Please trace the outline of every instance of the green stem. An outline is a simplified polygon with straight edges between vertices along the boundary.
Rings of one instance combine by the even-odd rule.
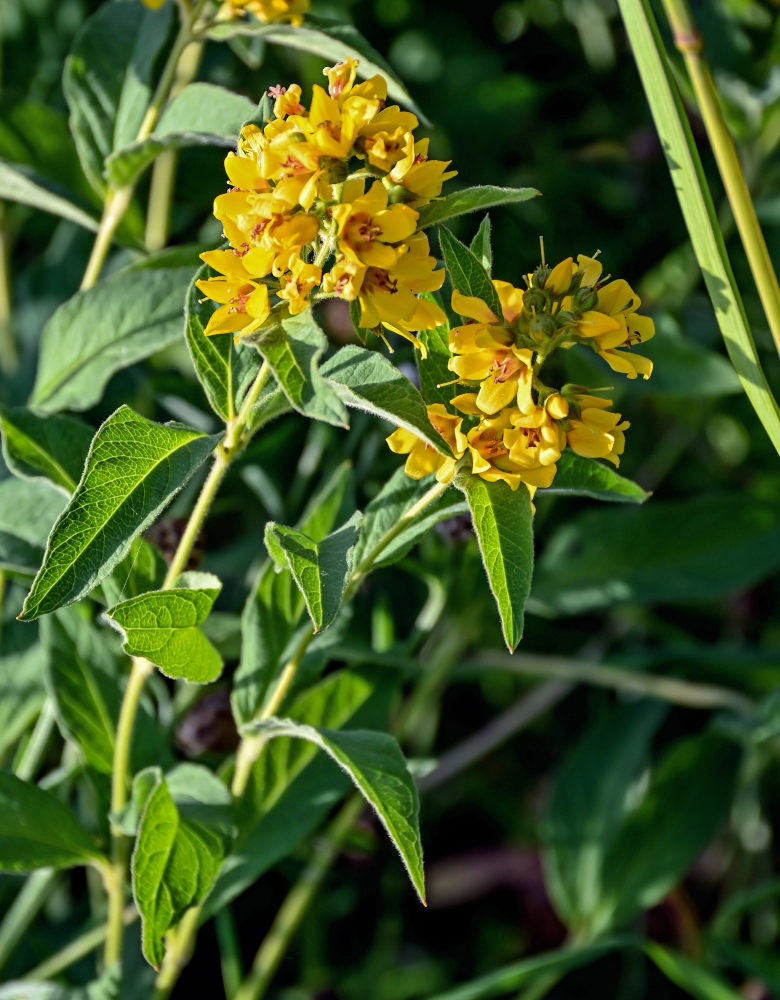
[[[160,154],[153,165],[148,200],[145,239],[145,245],[148,252],[153,252],[163,248],[167,245],[172,198],[176,171],[177,155],[176,150],[169,150]],[[184,48],[178,61],[174,78],[169,97],[173,98],[185,88],[197,75],[204,49],[204,42],[198,42]]]
[[[11,375],[17,370],[19,362],[19,355],[12,328],[12,309],[9,259],[10,253],[8,228],[6,224],[6,206],[0,201],[0,371]]]
[[[25,881],[23,886],[6,912],[0,926],[0,969],[8,961],[42,906],[50,898],[54,886],[59,876],[59,872],[51,868],[43,868],[32,872]]]
[[[211,505],[230,465],[252,436],[248,426],[251,414],[269,374],[268,364],[264,362],[243,401],[238,415],[227,426],[224,437],[215,450],[214,463],[205,481],[160,589],[171,589],[186,567]],[[154,667],[150,661],[138,657],[132,659],[132,668],[121,706],[114,751],[111,792],[111,812],[116,816],[127,804],[130,781],[130,757],[134,724],[144,684]],[[112,825],[112,847],[111,864],[104,869],[105,886],[109,903],[105,958],[106,966],[120,959],[123,929],[122,917],[125,900],[125,881],[129,852],[129,840],[118,827]]]
[[[180,62],[188,46],[193,43],[192,28],[207,0],[198,0],[191,11],[189,20],[182,22],[158,84],[135,138],[135,142],[142,142],[151,134],[168,99],[177,77]],[[84,275],[80,286],[82,290],[92,287],[100,275],[116,231],[129,206],[135,186],[135,182],[118,188],[109,188],[106,194],[103,213]]]
[[[55,725],[55,716],[53,703],[48,698],[44,703],[29,740],[14,770],[16,776],[25,781],[31,781],[39,767]]]
[[[683,56],[715,158],[776,347],[780,354],[780,287],[733,140],[723,115],[718,93],[709,67],[702,53],[702,40],[686,0],[663,0],[666,15],[672,29],[676,46]]]
[[[104,923],[81,935],[43,962],[26,973],[22,978],[26,981],[43,981],[52,979],[70,966],[95,950],[105,941],[108,930],[108,924]],[[134,905],[130,905],[123,911],[123,924],[128,925],[138,918],[138,913]]]
[[[232,1000],[259,1000],[265,992],[305,915],[325,876],[336,858],[349,831],[363,809],[363,799],[358,795],[353,795],[343,806],[327,830],[321,842],[315,846],[313,855],[278,911],[271,927],[257,952],[250,972]]]

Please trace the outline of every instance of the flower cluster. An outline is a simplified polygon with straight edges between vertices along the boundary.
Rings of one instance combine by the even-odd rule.
[[[286,22],[298,27],[303,21],[303,16],[309,9],[311,0],[225,0],[220,10],[220,18],[230,18],[239,16],[245,12],[250,12],[260,21],[265,23],[278,22]]]
[[[271,88],[275,116],[262,127],[248,125],[242,130],[236,152],[228,155],[224,164],[231,188],[215,200],[214,212],[231,247],[204,253],[201,258],[219,274],[196,283],[206,296],[221,304],[207,323],[206,335],[230,332],[240,339],[261,328],[277,298],[295,315],[320,298],[337,297],[360,303],[359,326],[381,333],[384,327],[420,345],[414,332],[439,325],[446,318],[438,305],[418,295],[441,288],[445,272],[436,269],[426,236],[418,231],[419,209],[440,194],[443,182],[453,175],[446,162],[428,159],[428,140],[415,139],[416,116],[387,103],[387,82],[379,74],[362,83],[356,83],[357,61],[351,59],[325,70],[329,89],[314,85],[310,107],[303,105],[300,85]]]
[[[590,347],[614,370],[631,378],[651,376],[652,361],[633,352],[634,345],[648,340],[655,334],[652,319],[637,312],[641,302],[625,280],[601,280],[603,266],[597,259],[581,255],[575,261],[570,257],[551,269],[543,264],[525,279],[527,288],[521,290],[504,281],[493,281],[502,315],[497,315],[486,301],[453,291],[452,308],[467,321],[449,331],[450,369],[469,390],[453,397],[451,404],[460,416],[438,403],[428,407],[429,420],[450,445],[454,458],[447,458],[404,429],[387,438],[391,450],[408,455],[405,472],[415,479],[432,472],[444,483],[452,477],[457,462],[467,455],[471,472],[489,481],[503,480],[515,491],[522,481],[531,491],[552,485],[558,462],[565,447],[586,458],[604,458],[617,466],[624,449],[624,432],[630,425],[611,409],[612,403],[581,386],[566,385],[560,390],[549,387],[540,379],[540,367],[554,350],[580,344]]]

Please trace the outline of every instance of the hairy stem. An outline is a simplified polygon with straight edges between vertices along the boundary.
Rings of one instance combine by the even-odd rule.
[[[189,45],[193,44],[193,26],[207,0],[199,0],[194,5],[188,20],[182,21],[175,41],[169,54],[159,82],[139,128],[135,141],[140,142],[149,137],[155,126],[176,82],[180,63]],[[99,278],[115,233],[130,204],[135,186],[135,182],[118,188],[109,188],[106,194],[103,213],[84,275],[80,286],[82,290],[92,287]]]
[[[263,363],[253,384],[247,392],[237,416],[228,424],[224,437],[215,450],[214,463],[205,481],[160,589],[171,589],[186,567],[209,510],[230,465],[252,436],[249,427],[250,416],[269,374],[268,365]],[[116,816],[127,804],[130,780],[130,757],[134,725],[145,681],[154,669],[153,663],[135,656],[121,706],[114,751],[111,793],[111,812]],[[112,828],[112,843],[111,864],[103,872],[109,904],[105,957],[107,966],[121,958],[126,873],[129,853],[129,840],[115,824]]]

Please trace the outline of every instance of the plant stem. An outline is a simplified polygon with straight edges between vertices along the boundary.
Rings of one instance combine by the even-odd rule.
[[[473,661],[474,665],[484,668],[493,668],[517,674],[540,676],[610,688],[661,699],[677,704],[705,710],[728,709],[740,715],[751,715],[756,707],[751,700],[737,691],[714,685],[695,683],[660,675],[654,675],[562,657],[528,654],[512,655],[486,651]]]
[[[214,463],[205,481],[160,589],[171,589],[185,568],[214,498],[231,463],[243,448],[251,436],[248,424],[251,412],[269,375],[268,365],[264,362],[243,401],[238,415],[227,426],[224,437],[215,450]],[[116,816],[126,805],[130,780],[130,756],[134,724],[144,684],[155,666],[144,658],[133,657],[130,675],[121,705],[114,751],[111,793],[111,812]],[[129,851],[129,840],[119,828],[112,824],[112,845],[111,864],[103,870],[109,905],[105,957],[106,966],[111,965],[121,957],[123,926],[122,917],[125,899],[125,880]]]
[[[153,252],[161,249],[167,245],[171,204],[176,171],[177,155],[176,150],[169,150],[160,154],[153,165],[148,200],[145,237],[145,245],[148,252]],[[184,48],[178,61],[174,79],[169,95],[171,99],[179,93],[196,77],[203,54],[204,42],[196,42]]]
[[[6,219],[6,208],[4,203],[0,202],[0,372],[12,374],[17,370],[19,362],[19,356],[12,328],[12,307],[9,257],[10,253],[10,241]]]
[[[53,887],[59,876],[58,872],[51,868],[41,868],[30,873],[16,897],[5,913],[0,929],[0,969],[8,961],[33,920],[45,902],[51,895]]]
[[[780,287],[731,134],[724,118],[717,89],[707,62],[702,53],[702,40],[686,0],[663,0],[666,15],[673,32],[676,47],[682,53],[724,186],[777,350],[780,354]]]
[[[353,795],[344,805],[328,828],[320,843],[315,845],[313,855],[278,911],[271,927],[257,952],[250,972],[232,1000],[260,1000],[277,969],[324,878],[339,853],[342,844],[352,826],[364,807],[363,799],[358,795]]]
[[[192,28],[207,0],[197,0],[187,21],[182,21],[156,89],[139,128],[135,141],[140,142],[148,138],[157,122],[176,80],[179,64],[188,46],[193,43]],[[109,187],[106,194],[103,213],[80,288],[84,290],[93,286],[100,275],[116,231],[130,203],[135,186],[134,182],[118,188]]]
[[[105,939],[108,931],[108,924],[104,923],[84,933],[28,972],[22,977],[26,981],[36,981],[49,980],[99,947]],[[138,913],[134,905],[129,905],[123,912],[123,924],[128,925],[138,918]]]
[[[14,770],[15,775],[22,780],[31,781],[40,765],[44,753],[55,724],[54,708],[51,699],[47,699],[43,705],[29,740]]]

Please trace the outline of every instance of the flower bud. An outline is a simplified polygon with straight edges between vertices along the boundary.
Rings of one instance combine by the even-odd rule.
[[[529,314],[544,312],[548,303],[547,297],[540,288],[533,286],[525,292],[523,296],[523,310]]]
[[[551,315],[544,313],[535,315],[530,323],[530,330],[532,334],[544,337],[551,337],[555,335],[557,328],[555,319]]]
[[[541,264],[532,275],[531,283],[533,287],[539,288],[543,288],[546,281],[549,276],[551,270],[548,265]]]
[[[595,289],[591,287],[583,287],[578,290],[574,297],[574,304],[575,308],[584,312],[595,309],[598,299],[598,295]]]

